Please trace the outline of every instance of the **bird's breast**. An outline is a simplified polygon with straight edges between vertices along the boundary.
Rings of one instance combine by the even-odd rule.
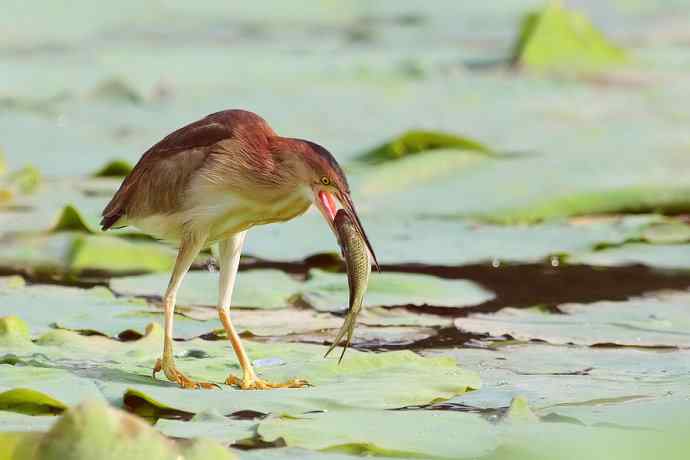
[[[206,217],[199,219],[199,224],[208,218],[209,236],[209,241],[218,241],[226,238],[233,234],[247,229],[253,226],[289,220],[302,214],[312,205],[309,196],[300,191],[295,191],[270,200],[258,200],[229,193],[224,198],[222,203],[209,204],[205,207],[207,211],[212,210]]]

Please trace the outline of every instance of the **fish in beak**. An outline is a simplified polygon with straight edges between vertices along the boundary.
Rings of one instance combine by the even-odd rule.
[[[329,225],[334,234],[338,237],[338,233],[334,224],[334,220],[339,206],[332,192],[321,189],[319,190],[314,190],[316,197],[315,201],[322,215]],[[374,265],[377,271],[381,271],[374,251],[361,223],[349,193],[336,192],[336,196],[342,207],[353,217],[355,226],[358,232],[364,241],[371,256]]]

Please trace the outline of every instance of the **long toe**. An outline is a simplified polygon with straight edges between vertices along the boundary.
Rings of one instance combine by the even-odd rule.
[[[258,378],[244,379],[240,379],[236,376],[230,375],[226,380],[226,384],[231,385],[243,390],[263,390],[279,388],[300,388],[311,385],[306,380],[300,379],[295,379],[282,383],[275,383],[262,380]]]
[[[161,359],[158,359],[153,370],[153,378],[155,378],[156,373],[162,370],[169,381],[177,383],[182,389],[213,389],[215,388],[220,389],[219,385],[208,382],[201,382],[193,380],[189,378],[175,367],[174,363],[166,365]]]

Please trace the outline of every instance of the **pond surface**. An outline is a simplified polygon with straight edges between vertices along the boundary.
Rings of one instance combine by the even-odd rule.
[[[690,1],[567,1],[562,3],[583,13],[629,56],[627,64],[585,75],[543,75],[509,67],[522,16],[543,3],[530,0],[491,2],[422,1],[280,2],[159,2],[151,5],[128,0],[114,3],[72,2],[70,8],[6,1],[0,20],[0,342],[0,444],[19,452],[52,427],[68,436],[79,417],[105,421],[99,430],[119,443],[128,435],[113,428],[129,422],[139,437],[128,445],[150,458],[350,458],[363,455],[410,458],[642,458],[684,458],[690,426],[690,111]],[[382,273],[374,273],[353,344],[342,363],[322,357],[341,324],[349,290],[334,238],[315,210],[289,223],[250,230],[231,312],[259,374],[269,379],[307,378],[313,388],[246,393],[235,390],[186,391],[149,375],[163,343],[161,298],[176,251],[130,229],[103,234],[98,229],[99,213],[122,179],[94,175],[114,159],[133,165],[147,148],[178,126],[225,108],[244,108],[261,114],[282,135],[314,140],[331,150],[347,172],[361,216],[382,265]],[[217,275],[213,254],[201,254],[181,289],[175,321],[175,354],[179,367],[195,378],[220,383],[240,370],[215,312]],[[363,161],[369,151],[395,149],[412,129],[448,133],[487,149],[438,148],[379,162]],[[153,428],[111,410],[112,406],[144,418]],[[166,446],[150,454],[144,446]]]

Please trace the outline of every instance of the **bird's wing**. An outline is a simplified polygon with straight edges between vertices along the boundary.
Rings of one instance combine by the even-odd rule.
[[[170,134],[145,152],[103,211],[101,225],[105,231],[124,216],[144,217],[154,213],[168,213],[175,212],[181,201],[186,185],[192,176],[203,164],[213,145],[225,140],[242,137],[259,132],[265,135],[276,135],[261,117],[250,112],[239,110],[229,110],[215,113],[179,129]]]

